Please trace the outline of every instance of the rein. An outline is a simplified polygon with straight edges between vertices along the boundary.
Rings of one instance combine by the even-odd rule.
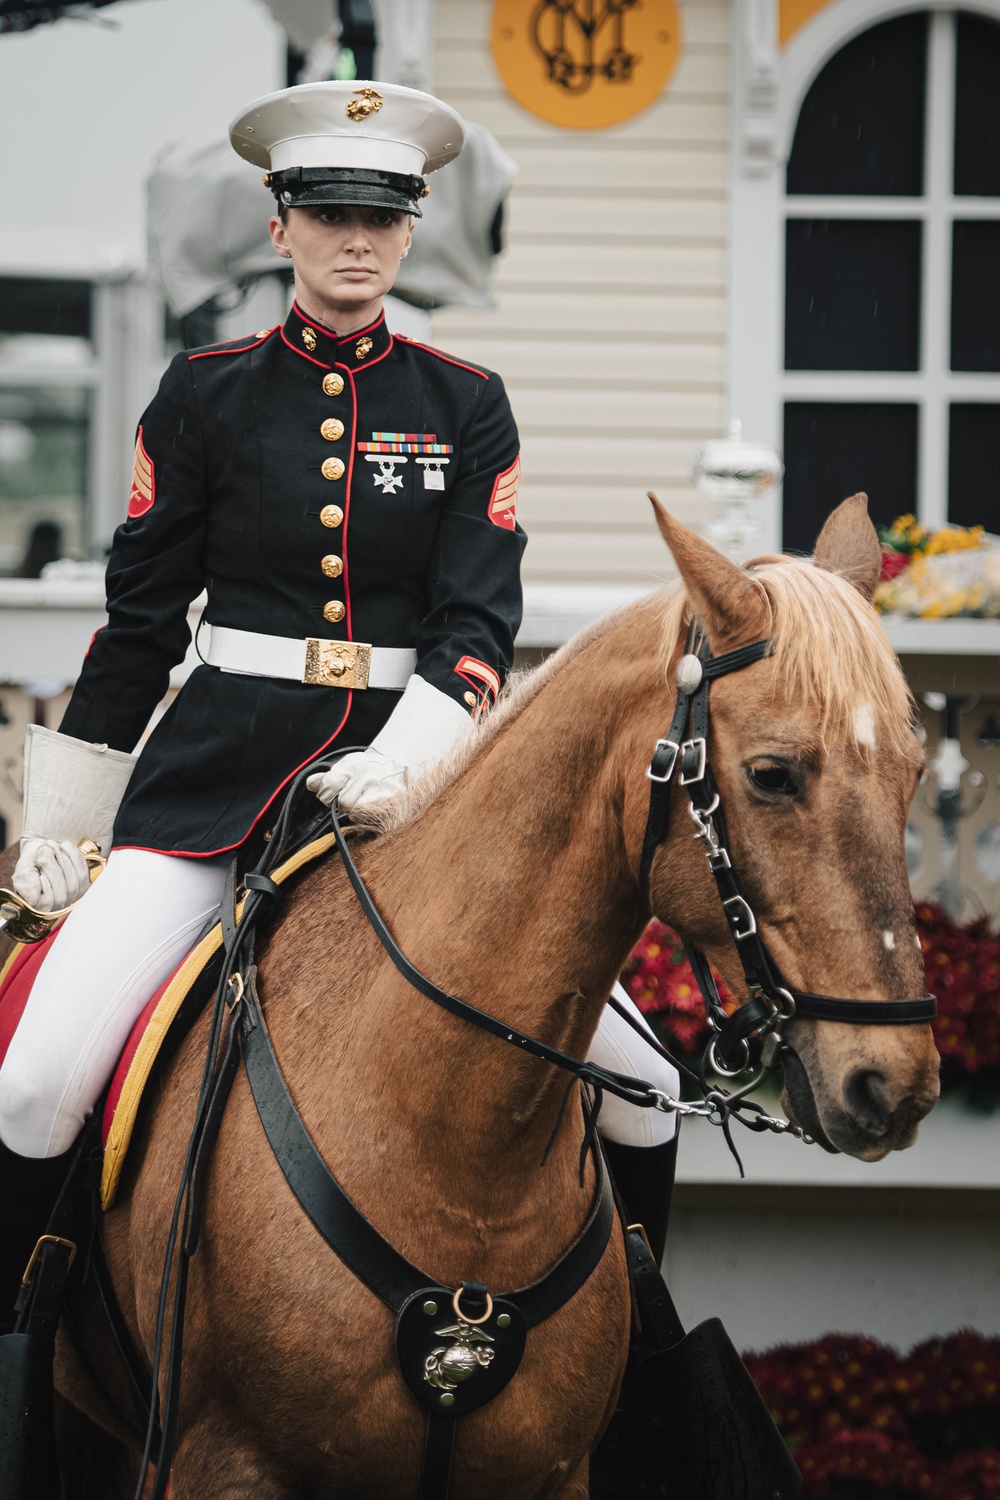
[[[736,1077],[758,1066],[773,1067],[782,1048],[782,1027],[796,1017],[850,1024],[927,1025],[937,1015],[934,995],[898,1000],[847,999],[797,990],[784,979],[759,930],[755,914],[741,892],[727,846],[727,832],[721,800],[708,758],[709,691],[712,680],[747,667],[769,654],[773,643],[767,638],[716,657],[693,621],[676,671],[678,690],[674,714],[667,736],[657,741],[646,773],[652,787],[640,858],[639,881],[644,899],[650,903],[649,881],[654,859],[668,832],[671,790],[676,769],[681,768],[677,783],[688,791],[689,812],[704,850],[743,971],[749,999],[729,1016],[723,1007],[705,953],[685,942],[685,949],[704,1000],[707,1017],[714,1034],[703,1057],[702,1080],[709,1068],[724,1077]]]

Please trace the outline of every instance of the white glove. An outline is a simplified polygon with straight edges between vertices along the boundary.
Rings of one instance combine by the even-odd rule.
[[[21,841],[21,852],[12,876],[12,887],[29,905],[42,913],[60,910],[75,903],[90,886],[90,870],[80,850],[71,842],[45,838],[28,838]]]
[[[470,715],[458,703],[417,675],[412,675],[393,713],[367,750],[346,755],[328,771],[308,778],[307,786],[328,807],[337,797],[341,808],[350,813],[386,799],[411,786],[426,769],[451,754],[471,723]]]
[[[404,790],[407,784],[407,768],[384,755],[373,746],[365,751],[347,754],[325,773],[318,773],[308,779],[307,785],[326,806],[331,806],[335,798],[339,797],[340,805],[345,811],[352,812],[359,806],[367,806]]]

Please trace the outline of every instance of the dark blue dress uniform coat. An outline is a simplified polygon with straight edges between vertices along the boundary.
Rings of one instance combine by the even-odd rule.
[[[189,644],[187,605],[206,587],[208,623],[300,640],[313,637],[416,650],[416,673],[455,701],[476,710],[493,697],[511,663],[521,609],[519,566],[525,538],[514,518],[519,461],[517,431],[499,377],[388,332],[384,319],[346,338],[332,336],[293,308],[284,326],[252,338],[177,355],[140,424],[128,518],[116,533],[108,569],[108,623],[94,639],[60,728],[67,735],[132,750]],[[201,856],[240,845],[297,769],[334,745],[366,745],[387,720],[400,695],[384,689],[354,690],[229,673],[201,664],[186,683],[144,747],[116,821],[114,845]]]

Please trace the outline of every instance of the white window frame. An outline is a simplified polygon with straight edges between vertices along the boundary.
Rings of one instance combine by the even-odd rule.
[[[918,405],[918,515],[925,524],[938,527],[948,519],[948,406],[951,401],[1000,401],[1000,375],[949,371],[951,219],[1000,218],[1000,199],[951,196],[953,141],[953,12],[975,12],[1000,23],[1000,0],[832,0],[796,33],[783,50],[778,47],[778,0],[735,0],[734,137],[731,222],[729,386],[732,415],[741,418],[746,436],[782,448],[785,401],[911,401]],[[921,323],[921,369],[912,373],[801,372],[784,370],[785,225],[786,217],[923,219],[924,223]],[[798,117],[809,88],[830,58],[854,37],[887,19],[916,11],[931,11],[925,152],[925,195],[920,198],[785,197],[785,174]],[[781,546],[782,498],[779,488],[761,502],[762,548],[775,551]]]

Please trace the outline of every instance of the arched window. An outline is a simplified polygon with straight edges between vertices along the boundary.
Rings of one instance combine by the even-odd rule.
[[[786,467],[779,538],[788,550],[809,550],[830,507],[859,488],[869,491],[871,515],[880,522],[912,510],[927,524],[983,522],[1000,531],[1000,21],[980,11],[920,8],[891,15],[844,41],[814,73],[797,110],[783,170],[769,200],[781,226],[772,248],[784,268],[783,289],[775,283],[770,312],[781,327],[772,347],[778,371],[773,435],[784,453]],[[734,412],[740,412],[739,380],[734,380]],[[741,255],[738,224],[733,256]]]

